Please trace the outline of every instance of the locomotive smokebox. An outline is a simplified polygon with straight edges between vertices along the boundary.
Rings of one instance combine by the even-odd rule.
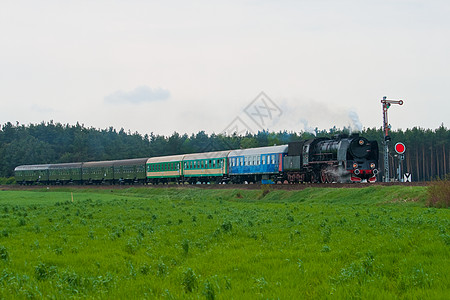
[[[350,151],[352,155],[356,158],[366,158],[370,155],[371,149],[371,145],[367,139],[362,137],[358,137],[358,138],[352,140],[350,144]]]

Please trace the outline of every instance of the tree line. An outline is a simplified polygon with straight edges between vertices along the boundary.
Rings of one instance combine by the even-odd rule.
[[[109,160],[181,154],[279,145],[294,141],[316,137],[330,137],[336,134],[350,134],[349,128],[339,129],[335,127],[328,130],[320,130],[316,128],[314,133],[302,132],[289,132],[285,131],[275,132],[261,131],[255,134],[236,135],[208,134],[203,131],[189,135],[175,132],[169,136],[159,135],[154,133],[142,135],[137,132],[126,132],[123,128],[118,131],[112,127],[104,129],[98,129],[78,124],[73,125],[50,122],[29,125],[6,123],[0,127],[0,177],[9,177],[14,175],[14,168],[19,165]],[[450,131],[442,124],[438,129],[434,130],[415,127],[407,130],[396,130],[391,132],[392,146],[397,142],[403,142],[407,148],[403,165],[404,171],[412,174],[413,181],[424,181],[439,177],[443,178],[450,170]],[[381,128],[368,128],[359,133],[370,140],[377,140],[380,148],[380,171],[382,171],[383,159],[383,133]],[[397,159],[392,148],[390,158],[391,175],[396,173]]]

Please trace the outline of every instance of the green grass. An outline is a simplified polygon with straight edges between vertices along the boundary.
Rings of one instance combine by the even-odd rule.
[[[426,208],[427,187],[388,187],[372,186],[360,189],[308,189],[300,191],[217,190],[132,188],[124,190],[94,190],[46,189],[31,191],[0,191],[0,298],[77,298],[82,297],[105,298],[234,299],[277,298],[283,299],[302,298],[445,298],[450,292],[450,247],[449,209]]]

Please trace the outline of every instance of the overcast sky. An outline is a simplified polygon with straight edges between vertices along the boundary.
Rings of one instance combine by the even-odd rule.
[[[150,133],[169,135],[175,131],[188,134],[202,130],[218,133],[245,128],[254,131],[260,129],[298,131],[314,128],[348,127],[382,127],[381,97],[404,100],[404,106],[392,106],[388,113],[393,129],[419,127],[435,129],[443,123],[448,128],[450,120],[450,0],[391,0],[365,1],[361,0],[233,1],[148,1],[140,0],[40,1],[0,0],[0,122],[37,123],[51,121],[72,124],[80,123],[88,127],[125,129],[143,134]]]

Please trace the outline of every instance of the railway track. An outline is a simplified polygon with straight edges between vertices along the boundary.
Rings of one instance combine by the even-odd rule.
[[[125,189],[133,187],[160,188],[160,189],[171,188],[200,189],[242,189],[257,190],[266,187],[273,190],[302,190],[308,188],[363,188],[373,186],[427,186],[429,182],[414,182],[406,183],[394,182],[390,183],[378,182],[376,183],[314,183],[292,184],[274,184],[268,185],[264,184],[200,184],[188,185],[170,184],[148,185],[111,185],[107,184],[99,185],[32,185],[25,186],[19,185],[4,185],[0,186],[0,190],[4,191],[9,190],[30,190],[46,188],[63,188],[86,189]]]

